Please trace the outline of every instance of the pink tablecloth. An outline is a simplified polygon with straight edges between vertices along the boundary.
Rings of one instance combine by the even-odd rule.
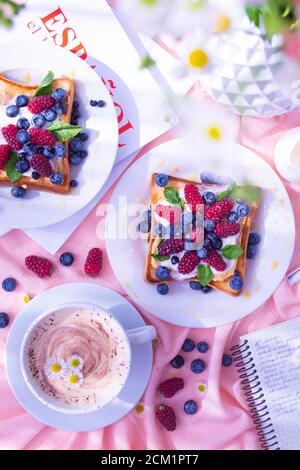
[[[238,339],[240,335],[298,315],[298,303],[300,296],[300,284],[289,288],[284,279],[273,296],[258,310],[241,321],[215,329],[186,329],[172,326],[157,319],[146,312],[142,312],[147,322],[153,323],[156,327],[161,341],[155,345],[155,355],[153,373],[147,390],[140,402],[140,406],[118,422],[102,430],[85,433],[75,433],[53,429],[42,424],[27,414],[17,402],[9,388],[5,375],[4,362],[5,340],[10,327],[0,331],[0,449],[7,449],[259,449],[259,443],[243,397],[234,367],[227,368],[221,367],[221,357]],[[40,280],[24,270],[25,255],[36,254],[52,258],[20,231],[14,231],[0,240],[1,259],[0,270],[0,280],[8,276],[14,276],[18,281],[18,289],[13,293],[0,292],[1,310],[10,314],[11,323],[22,307],[24,292],[34,296],[52,286],[66,282],[86,280],[82,268],[88,247],[99,246],[105,250],[105,244],[97,239],[96,228],[100,222],[95,208],[56,256],[51,259],[58,268],[49,280]],[[274,145],[281,132],[290,127],[296,126],[299,121],[300,113],[296,113],[268,120],[242,118],[240,142],[254,150],[272,164],[272,157]],[[182,376],[186,381],[185,389],[168,401],[175,409],[178,423],[176,431],[172,433],[165,431],[155,419],[154,408],[160,400],[156,392],[157,385],[164,379],[172,376]],[[207,370],[199,376],[192,374],[187,365],[176,372],[168,363],[179,351],[186,336],[198,341],[205,340],[211,347],[206,355]],[[104,268],[100,278],[94,282],[109,287],[125,295],[114,276],[106,256],[104,254]],[[294,206],[297,228],[300,223],[298,211],[300,204],[299,187],[286,185]],[[59,254],[67,250],[73,252],[77,258],[72,268],[62,268],[59,263]],[[194,399],[201,405],[198,413],[192,417],[183,413],[183,403],[188,399]],[[300,241],[299,236],[291,268],[300,264],[299,248]],[[207,393],[200,394],[198,390],[199,383],[207,387]],[[167,140],[168,135],[152,143],[152,147]],[[198,355],[193,352],[184,356],[190,359]],[[101,202],[109,200],[109,193]],[[86,249],[81,248],[84,239]]]

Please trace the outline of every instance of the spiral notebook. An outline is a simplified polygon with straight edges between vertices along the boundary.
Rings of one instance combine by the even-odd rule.
[[[232,348],[232,353],[241,378],[241,384],[246,396],[250,411],[252,416],[263,448],[273,450],[300,450],[300,317],[241,337],[240,344]]]

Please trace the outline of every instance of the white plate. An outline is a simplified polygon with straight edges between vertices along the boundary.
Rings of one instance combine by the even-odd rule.
[[[53,45],[33,43],[2,45],[3,49],[10,51],[0,57],[0,71],[10,78],[23,81],[25,72],[29,72],[33,83],[38,83],[50,69],[55,73],[55,77],[68,76],[73,77],[75,82],[76,98],[80,103],[84,122],[84,126],[89,134],[89,139],[86,146],[89,154],[84,163],[79,167],[71,167],[71,175],[77,179],[79,184],[75,191],[68,195],[31,191],[22,200],[12,198],[10,194],[10,188],[0,187],[1,225],[11,228],[33,228],[51,225],[71,216],[91,201],[107,180],[115,161],[118,143],[118,125],[114,105],[105,86],[94,71],[83,61],[73,54]],[[105,100],[106,104],[104,108],[93,108],[89,105],[89,101],[96,98]]]
[[[22,375],[20,364],[20,349],[23,337],[25,332],[34,319],[38,317],[42,311],[63,302],[76,301],[90,302],[111,311],[125,329],[130,329],[146,325],[143,319],[132,305],[121,296],[108,288],[86,283],[74,283],[59,286],[48,290],[33,299],[18,315],[12,326],[7,339],[6,348],[6,372],[9,383],[16,398],[26,411],[40,421],[55,428],[60,428],[78,432],[98,429],[111,424],[123,417],[134,407],[144,392],[149,380],[152,368],[153,355],[151,342],[143,344],[132,345],[132,367],[127,381],[119,396],[100,410],[90,412],[83,415],[66,415],[51,409],[39,401],[29,389]]]
[[[182,140],[174,140],[157,148],[150,154],[137,161],[124,175],[117,186],[111,200],[111,206],[107,218],[107,247],[109,258],[115,274],[123,287],[138,304],[154,315],[173,324],[189,327],[213,327],[239,320],[262,305],[272,294],[282,279],[288,268],[294,250],[295,232],[294,215],[288,195],[281,181],[271,167],[254,153],[241,146],[236,146],[231,157],[225,158],[224,154],[211,159],[184,147]],[[263,201],[253,227],[263,237],[256,260],[248,262],[246,279],[243,294],[237,298],[223,293],[214,291],[207,295],[191,290],[187,282],[174,282],[170,284],[170,293],[164,297],[156,293],[155,285],[146,284],[143,279],[143,274],[147,244],[141,239],[135,240],[123,234],[116,237],[109,236],[108,230],[115,226],[116,211],[123,216],[119,218],[123,225],[126,220],[125,208],[120,207],[120,197],[126,195],[129,205],[139,203],[147,204],[149,200],[149,191],[150,175],[156,171],[184,178],[197,179],[203,170],[208,170],[229,176],[238,182],[248,181],[263,188]],[[131,223],[131,233],[138,222],[135,214],[135,221]]]

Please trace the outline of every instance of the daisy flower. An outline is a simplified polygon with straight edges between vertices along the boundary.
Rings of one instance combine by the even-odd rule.
[[[242,19],[246,16],[245,11],[245,7],[240,0],[209,0],[209,2],[214,9],[214,17],[212,21],[212,28],[213,32],[219,34],[226,33],[232,30],[240,29]]]
[[[69,369],[73,371],[77,371],[82,369],[84,364],[84,360],[83,359],[80,355],[76,354],[73,354],[68,358],[66,362]]]
[[[207,34],[198,29],[184,39],[179,46],[179,58],[188,68],[194,72],[199,73],[207,72],[212,64],[212,57],[210,56],[210,52],[207,46],[208,42]]]
[[[83,381],[83,374],[80,372],[74,372],[74,371],[68,373],[65,379],[70,388],[75,389],[80,387]]]
[[[58,357],[54,356],[53,358],[48,359],[44,367],[47,377],[53,380],[64,378],[66,370],[66,364],[64,360]]]
[[[169,12],[169,8],[173,0],[118,0],[116,5],[117,9],[123,12],[134,28],[146,33],[151,36],[155,36],[164,30],[164,22]]]

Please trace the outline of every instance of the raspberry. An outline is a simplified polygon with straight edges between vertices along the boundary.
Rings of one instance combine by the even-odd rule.
[[[7,145],[3,144],[5,145],[0,145],[0,170],[3,170],[10,156],[12,150],[10,145]]]
[[[37,154],[32,157],[31,161],[31,165],[32,169],[38,172],[41,176],[50,177],[53,171],[52,166],[48,158],[41,154]]]
[[[216,225],[215,229],[215,233],[218,237],[223,238],[225,238],[229,236],[238,234],[240,230],[240,228],[239,224],[233,222],[225,221],[227,220],[220,222],[219,221]]]
[[[179,224],[181,219],[182,210],[179,207],[167,205],[158,204],[155,208],[155,212],[161,217],[165,219],[170,223],[175,224]]]
[[[170,398],[172,397],[179,391],[184,388],[184,382],[182,378],[178,378],[174,377],[174,378],[169,379],[160,384],[158,388],[159,392],[163,394],[165,398]]]
[[[186,252],[180,261],[178,265],[178,269],[179,273],[184,274],[188,274],[192,272],[199,265],[200,261],[196,253],[196,251],[188,251],[190,252]]]
[[[220,272],[225,270],[227,265],[226,264],[223,258],[217,251],[213,250],[209,252],[208,256],[205,260],[205,262],[218,271],[220,271]]]
[[[28,269],[34,272],[40,278],[44,278],[50,276],[51,273],[53,269],[53,267],[52,263],[48,260],[44,258],[32,255],[25,258],[25,264],[27,268]]]
[[[102,268],[102,253],[100,249],[98,248],[94,248],[89,251],[84,267],[84,270],[86,274],[93,277],[97,276],[100,272]]]
[[[156,411],[156,415],[161,424],[169,431],[174,431],[176,428],[176,416],[174,410],[170,407],[166,405],[161,404],[157,407]]]
[[[186,202],[192,206],[192,210],[194,213],[197,209],[197,206],[202,205],[204,202],[201,195],[198,190],[197,186],[191,183],[185,185],[184,189],[184,193],[186,201]]]
[[[55,145],[56,141],[54,134],[49,131],[45,129],[35,128],[31,128],[29,131],[31,144],[34,144],[42,146],[51,146]]]
[[[222,199],[222,200],[215,203],[207,209],[205,211],[205,219],[209,219],[215,221],[221,220],[223,218],[231,211],[234,205],[234,203],[231,199],[227,198]]]
[[[160,256],[168,256],[174,254],[180,253],[184,248],[184,240],[180,239],[167,239],[162,242],[159,246],[158,251]]]
[[[21,149],[23,145],[18,142],[17,137],[19,130],[15,125],[11,124],[7,125],[7,126],[2,128],[2,132],[3,136],[8,144],[10,145],[12,149],[17,150],[21,150]]]
[[[34,98],[29,102],[28,107],[29,111],[33,114],[39,114],[43,112],[45,110],[54,106],[56,102],[55,99],[51,96],[39,96]]]

